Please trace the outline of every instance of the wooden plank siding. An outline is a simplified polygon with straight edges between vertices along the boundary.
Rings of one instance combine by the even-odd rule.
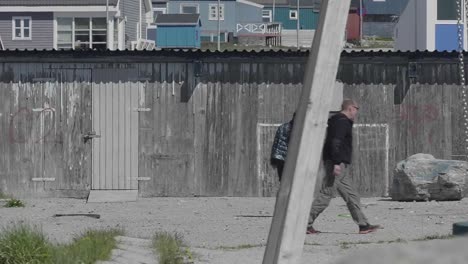
[[[90,160],[91,154],[90,145],[83,142],[82,133],[91,129],[91,105],[90,101],[91,85],[89,81],[77,81],[63,82],[59,81],[67,74],[66,69],[49,73],[43,77],[32,78],[32,82],[20,83],[1,83],[2,117],[1,128],[2,138],[0,144],[4,154],[0,160],[2,171],[2,191],[7,192],[12,192],[19,196],[32,192],[38,195],[47,195],[48,192],[53,191],[59,194],[63,191],[68,196],[83,196],[83,191],[89,190],[90,178]]]
[[[43,58],[40,52],[13,57],[0,57],[0,191],[27,196],[51,196],[84,197],[92,187],[92,143],[84,141],[83,136],[92,130],[93,87],[128,87],[137,90],[139,108],[149,109],[138,113],[138,168],[138,187],[141,196],[275,196],[278,186],[276,171],[270,165],[271,144],[277,127],[290,119],[297,106],[302,85],[303,55],[280,53],[270,57],[267,53],[240,55],[242,53],[194,55],[186,57],[164,53],[159,57],[93,56],[61,55],[56,58]],[[421,57],[409,54],[392,55],[372,53],[370,57],[347,55],[343,57],[337,79],[344,82],[343,95],[357,100],[362,108],[354,129],[355,152],[351,174],[363,197],[385,195],[391,185],[393,170],[397,162],[415,153],[423,152],[445,159],[466,159],[461,101],[461,86],[452,84],[458,81],[456,59]],[[410,74],[408,60],[416,61],[416,66]],[[55,181],[32,181],[33,178],[51,178]],[[124,95],[117,104],[127,99]],[[122,160],[129,157],[123,152]]]

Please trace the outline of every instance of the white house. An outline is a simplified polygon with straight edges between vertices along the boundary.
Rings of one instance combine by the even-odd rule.
[[[459,49],[458,32],[458,27],[457,0],[410,0],[399,20],[395,30],[395,49],[405,51],[423,50],[434,51],[451,51]],[[465,11],[466,0],[459,0],[463,5],[463,11],[461,25],[463,28],[463,48],[467,50],[466,16]]]

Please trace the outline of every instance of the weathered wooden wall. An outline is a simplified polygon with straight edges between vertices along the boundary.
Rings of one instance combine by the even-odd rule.
[[[139,88],[139,107],[151,109],[139,113],[139,133],[138,176],[150,179],[138,182],[142,196],[274,196],[278,185],[276,172],[270,165],[271,146],[277,127],[290,119],[299,99],[305,53],[235,53],[231,54],[201,53],[164,53],[148,56],[98,56],[85,53],[73,53],[52,57],[46,53],[0,57],[0,191],[29,195],[48,195],[85,196],[91,187],[91,141],[84,142],[83,136],[92,130],[92,86],[113,82]],[[344,82],[344,96],[356,99],[362,106],[354,131],[355,150],[352,171],[353,180],[364,197],[385,195],[391,185],[393,170],[396,163],[410,155],[421,152],[429,153],[438,158],[466,159],[463,141],[461,102],[461,87],[442,83],[457,83],[456,56],[447,58],[448,54],[389,54],[371,53],[371,55],[348,54],[343,56],[338,79]],[[32,181],[33,178],[51,178],[55,181]]]
[[[91,83],[87,80],[78,80],[70,82],[62,82],[66,75],[75,73],[65,70],[49,72],[41,77],[34,77],[31,82],[0,83],[0,135],[0,175],[1,191],[19,196],[25,196],[32,192],[36,195],[47,195],[51,191],[68,196],[82,197],[90,184],[91,158],[90,144],[83,141],[82,134],[91,130]],[[80,73],[82,77],[88,73]]]

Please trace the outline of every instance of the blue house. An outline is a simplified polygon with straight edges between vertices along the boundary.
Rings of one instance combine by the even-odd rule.
[[[318,24],[320,4],[320,0],[299,0],[299,10],[297,7],[297,0],[252,0],[264,6],[262,14],[262,18],[264,22],[274,22],[281,23],[284,30],[296,30],[298,19],[299,21],[299,28],[305,30],[315,30]]]
[[[155,23],[156,27],[155,32],[154,36],[149,29],[148,36],[154,39],[158,48],[200,48],[200,30],[202,25],[199,14],[159,14],[156,19]]]
[[[238,31],[245,29],[248,24],[253,25],[262,23],[262,15],[263,5],[258,4],[247,0],[221,0],[218,8],[218,2],[213,0],[170,0],[167,4],[167,14],[200,14],[200,18],[202,26],[200,34],[201,34],[201,41],[208,41],[212,42],[217,41],[218,29],[218,19],[219,17],[220,33],[220,38],[221,42],[227,42],[232,40],[238,36]]]

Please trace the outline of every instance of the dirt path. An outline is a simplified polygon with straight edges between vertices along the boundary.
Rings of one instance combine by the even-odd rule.
[[[127,237],[149,239],[157,231],[178,232],[198,256],[198,263],[227,264],[261,263],[274,207],[274,198],[148,198],[130,203],[86,204],[84,200],[70,199],[45,199],[25,200],[27,208],[0,208],[0,226],[7,227],[16,222],[22,221],[40,226],[50,239],[57,242],[67,242],[87,229],[114,228],[123,228]],[[315,227],[325,233],[307,237],[304,250],[303,263],[310,263],[310,259],[315,259],[314,263],[331,263],[341,256],[360,248],[371,247],[381,247],[390,242],[408,241],[427,238],[431,236],[450,234],[453,222],[468,221],[468,199],[452,202],[402,203],[379,199],[363,199],[364,210],[371,222],[384,225],[385,229],[371,235],[358,235],[356,227],[349,216],[345,204],[338,198],[333,200],[331,205],[317,220]],[[99,219],[82,216],[64,217],[53,217],[54,214],[70,214],[89,213],[101,215]]]

